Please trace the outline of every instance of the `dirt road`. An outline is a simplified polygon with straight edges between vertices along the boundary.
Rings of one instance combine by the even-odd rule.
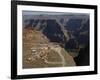
[[[57,52],[61,58],[62,60],[61,62],[63,67],[64,65],[65,67],[66,63],[64,57],[61,53],[61,50],[62,48],[58,46],[59,47],[52,46],[51,49]],[[58,63],[60,62],[57,62],[54,64]],[[53,63],[54,63],[54,62],[53,61]]]

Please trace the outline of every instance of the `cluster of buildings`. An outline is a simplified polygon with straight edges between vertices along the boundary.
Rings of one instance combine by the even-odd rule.
[[[54,46],[53,44],[40,44],[40,46],[39,47],[31,48],[31,56],[32,54],[31,58],[28,58],[29,62],[31,59],[31,61],[39,59],[46,60],[47,59],[47,55],[50,50],[52,46]],[[56,47],[60,46],[59,45],[55,45],[55,48]]]
[[[42,44],[44,45],[40,45],[40,47],[31,48],[31,57],[28,58],[29,61],[31,61],[39,59],[44,59],[42,60],[47,59],[47,54],[50,48],[49,48],[48,44]]]

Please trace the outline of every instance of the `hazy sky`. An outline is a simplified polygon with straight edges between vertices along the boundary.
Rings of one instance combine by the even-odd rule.
[[[87,15],[89,14],[78,13],[74,13],[62,12],[48,12],[36,11],[23,11],[22,14],[25,15],[43,15],[41,14],[45,15],[43,14],[48,15]]]

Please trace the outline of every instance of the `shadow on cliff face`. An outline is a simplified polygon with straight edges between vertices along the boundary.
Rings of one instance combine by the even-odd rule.
[[[90,60],[89,62],[90,57],[88,56],[90,56],[89,51],[89,46],[84,47],[86,48],[81,48],[79,52],[79,55],[76,57],[74,59],[78,67],[79,66],[88,66],[90,63],[89,64]]]

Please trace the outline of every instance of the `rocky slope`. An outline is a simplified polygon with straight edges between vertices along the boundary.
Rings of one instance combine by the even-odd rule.
[[[42,33],[39,31],[37,31],[31,27],[26,27],[28,28],[24,28],[23,31],[23,68],[40,68],[51,67],[55,67],[70,66],[75,66],[76,64],[74,60],[73,61],[73,57],[68,54],[69,53],[65,51],[64,53],[64,49],[60,47],[57,43],[50,42],[46,36]],[[59,51],[60,50],[62,51]]]

